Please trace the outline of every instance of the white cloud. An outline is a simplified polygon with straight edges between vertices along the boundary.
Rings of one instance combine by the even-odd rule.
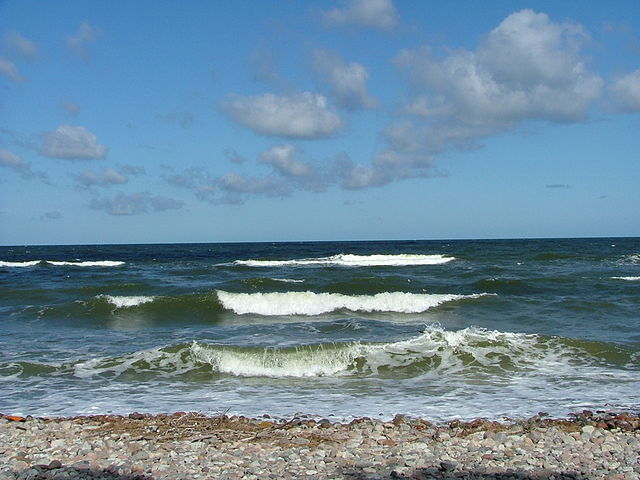
[[[290,144],[274,146],[260,155],[260,162],[266,164],[270,165],[285,176],[300,177],[309,175],[311,169],[309,165],[303,162],[297,161],[295,158],[296,154],[294,146]]]
[[[75,181],[86,187],[97,186],[107,186],[128,183],[128,177],[125,175],[113,169],[107,168],[101,173],[97,173],[92,171],[86,170],[75,176]]]
[[[97,37],[101,34],[100,30],[90,25],[88,21],[84,20],[81,24],[76,35],[70,35],[66,37],[67,46],[79,57],[86,60],[89,56],[88,50],[88,46],[96,41]]]
[[[318,192],[326,190],[328,179],[312,164],[298,159],[298,153],[293,145],[289,144],[275,146],[261,154],[259,158],[260,163],[266,164],[271,166],[277,174],[287,179],[293,180],[296,184],[302,188]]]
[[[6,149],[0,149],[0,166],[10,168],[16,170],[20,170],[25,169],[26,165],[20,156]]]
[[[18,32],[14,30],[11,30],[4,35],[4,44],[11,51],[23,58],[30,60],[34,60],[40,57],[40,52],[36,43],[24,37]]]
[[[427,156],[439,153],[448,148],[465,149],[476,148],[480,139],[487,136],[512,130],[529,121],[560,122],[580,122],[587,118],[591,107],[601,95],[603,80],[589,69],[580,51],[589,38],[581,26],[570,23],[553,23],[546,14],[523,10],[507,17],[484,38],[476,51],[461,50],[446,50],[442,56],[427,46],[411,50],[404,50],[396,58],[396,64],[410,77],[415,95],[399,113],[412,116],[413,144]],[[406,154],[393,145],[394,135],[386,135],[393,151]]]
[[[528,122],[580,122],[588,118],[590,108],[601,95],[604,80],[589,70],[586,59],[581,55],[582,48],[589,40],[585,30],[577,24],[552,22],[547,15],[524,9],[507,17],[493,30],[485,36],[475,51],[448,48],[438,53],[428,46],[400,51],[394,62],[410,78],[412,95],[397,113],[399,117],[382,132],[381,138],[386,145],[374,156],[370,165],[354,163],[347,157],[335,162],[333,173],[343,187],[353,189],[384,185],[401,179],[443,175],[435,169],[435,157],[448,149],[468,150],[479,147],[479,142],[485,137],[513,130]]]
[[[48,183],[48,179],[47,175],[41,172],[35,172],[31,169],[30,165],[23,161],[22,157],[7,149],[0,149],[0,167],[8,168],[19,174],[24,179],[28,180],[38,178]]]
[[[615,101],[616,106],[620,111],[629,112],[635,112],[640,111],[640,68],[628,74],[616,78],[609,87],[609,90]]]
[[[15,64],[6,58],[0,57],[0,73],[10,79],[16,82],[20,82],[24,80],[24,79],[19,73],[17,68]]]
[[[105,211],[107,214],[118,216],[129,216],[147,213],[150,209],[157,212],[175,209],[180,209],[184,206],[184,202],[163,196],[156,195],[152,195],[147,192],[138,192],[128,195],[120,193],[113,198],[94,199],[89,206],[93,209]]]
[[[353,62],[347,64],[337,56],[323,50],[317,50],[314,55],[314,68],[317,72],[329,86],[330,93],[340,107],[352,110],[359,108],[372,108],[377,106],[377,101],[372,97],[368,93],[366,84],[369,78],[369,74],[365,67],[359,63]]]
[[[44,156],[55,158],[74,160],[89,159],[101,159],[106,157],[108,149],[106,146],[98,144],[96,136],[81,126],[61,125],[55,131],[44,134],[42,145],[39,152]]]
[[[529,10],[523,10],[509,16],[490,33],[475,52],[463,50],[454,51],[444,58],[439,57],[428,47],[403,51],[396,60],[398,65],[410,74],[421,94],[433,99],[446,113],[440,116],[470,125],[491,124],[498,130],[509,128],[524,120],[569,121],[580,121],[586,118],[590,106],[600,95],[603,83],[602,79],[589,71],[584,60],[578,55],[585,38],[584,30],[573,24],[558,24],[551,22],[546,14],[539,14]]]
[[[299,94],[285,95],[266,94],[250,97],[245,97],[236,95],[227,97],[222,106],[223,110],[235,121],[250,128],[259,134],[289,138],[308,139],[324,138],[334,134],[345,126],[338,115],[328,109],[327,101],[324,96],[307,92]]]
[[[324,13],[324,18],[327,23],[331,25],[340,25],[353,24],[361,26],[388,30],[392,29],[398,25],[399,21],[399,16],[395,7],[391,0],[352,0],[343,8],[335,8]]]

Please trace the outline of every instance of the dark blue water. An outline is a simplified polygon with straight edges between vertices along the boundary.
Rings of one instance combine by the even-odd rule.
[[[352,242],[0,247],[0,413],[62,415],[115,412],[195,410],[212,414],[224,411],[252,415],[265,413],[286,416],[299,412],[335,417],[413,415],[439,420],[453,418],[524,416],[544,411],[560,416],[582,408],[640,408],[640,238],[604,239]]]

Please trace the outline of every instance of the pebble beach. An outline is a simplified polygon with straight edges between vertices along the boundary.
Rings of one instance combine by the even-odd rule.
[[[562,419],[553,419],[541,414],[525,420],[499,422],[480,419],[469,422],[454,421],[438,424],[398,415],[390,421],[366,418],[343,422],[299,415],[289,419],[251,418],[224,415],[206,416],[197,413],[108,415],[59,418],[0,416],[0,479],[100,479],[123,480],[182,479],[477,479],[594,479],[627,480],[640,479],[640,417],[627,413],[585,411]]]

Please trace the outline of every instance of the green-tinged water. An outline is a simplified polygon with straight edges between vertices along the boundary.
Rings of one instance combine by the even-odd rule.
[[[226,411],[250,415],[269,414],[287,416],[299,412],[335,417],[414,415],[436,420],[478,417],[525,416],[544,411],[560,416],[582,408],[640,409],[640,238],[477,241],[444,241],[9,247],[0,247],[0,320],[2,327],[0,362],[0,413],[66,415],[110,412],[195,410],[211,414]]]

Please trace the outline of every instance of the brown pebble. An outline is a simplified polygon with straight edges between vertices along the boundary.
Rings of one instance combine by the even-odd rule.
[[[53,460],[48,464],[46,468],[50,470],[62,468],[62,463],[58,460]]]

